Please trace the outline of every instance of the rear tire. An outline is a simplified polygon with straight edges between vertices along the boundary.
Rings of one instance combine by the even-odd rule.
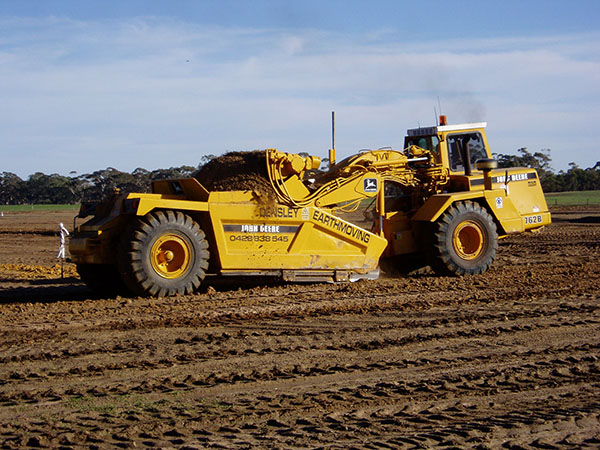
[[[179,294],[190,294],[199,287],[205,276],[209,258],[208,244],[204,233],[191,217],[178,211],[157,211],[137,220],[121,240],[119,263],[123,281],[134,294],[142,296],[169,296]]]
[[[498,245],[497,229],[492,217],[486,210],[478,204],[470,201],[458,202],[449,208],[436,223],[434,232],[432,258],[432,266],[435,272],[441,275],[471,275],[483,273],[489,268],[495,258]]]

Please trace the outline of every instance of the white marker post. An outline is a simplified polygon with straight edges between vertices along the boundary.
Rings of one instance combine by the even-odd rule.
[[[57,256],[57,258],[61,260],[61,279],[65,278],[64,277],[64,261],[66,257],[66,238],[69,234],[68,230],[65,228],[63,223],[61,222],[59,225],[60,247]]]

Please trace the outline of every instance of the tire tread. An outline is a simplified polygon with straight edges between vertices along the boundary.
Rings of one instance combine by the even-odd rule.
[[[438,221],[434,231],[432,254],[432,267],[436,273],[443,275],[475,275],[487,271],[493,262],[497,249],[497,227],[492,217],[487,210],[477,203],[470,201],[465,201],[452,204]],[[464,216],[476,218],[484,228],[486,233],[486,249],[477,264],[463,263],[448,243],[452,241],[451,236],[455,228]]]
[[[198,224],[188,215],[180,211],[167,210],[152,212],[134,222],[127,233],[123,235],[120,245],[120,269],[123,280],[129,289],[135,294],[145,296],[170,296],[180,294],[189,294],[199,288],[209,266],[208,262],[210,255],[205,234]],[[150,264],[146,261],[151,243],[155,237],[170,230],[183,235],[192,243],[194,250],[193,267],[180,278],[169,280],[163,279],[149,268]]]

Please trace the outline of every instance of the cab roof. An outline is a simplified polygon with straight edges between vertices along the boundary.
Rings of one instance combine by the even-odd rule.
[[[484,128],[487,126],[487,122],[479,122],[477,123],[469,123],[450,125],[444,125],[428,127],[423,127],[412,129],[407,129],[407,134],[409,137],[420,136],[425,136],[436,135],[443,132],[458,131],[465,131]]]

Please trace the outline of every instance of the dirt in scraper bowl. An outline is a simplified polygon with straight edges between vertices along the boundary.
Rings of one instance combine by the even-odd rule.
[[[275,199],[275,194],[268,178],[266,166],[266,156],[265,151],[250,151],[248,152],[231,152],[213,159],[201,167],[194,175],[199,182],[210,191],[252,190],[262,199],[267,200],[271,200]]]

